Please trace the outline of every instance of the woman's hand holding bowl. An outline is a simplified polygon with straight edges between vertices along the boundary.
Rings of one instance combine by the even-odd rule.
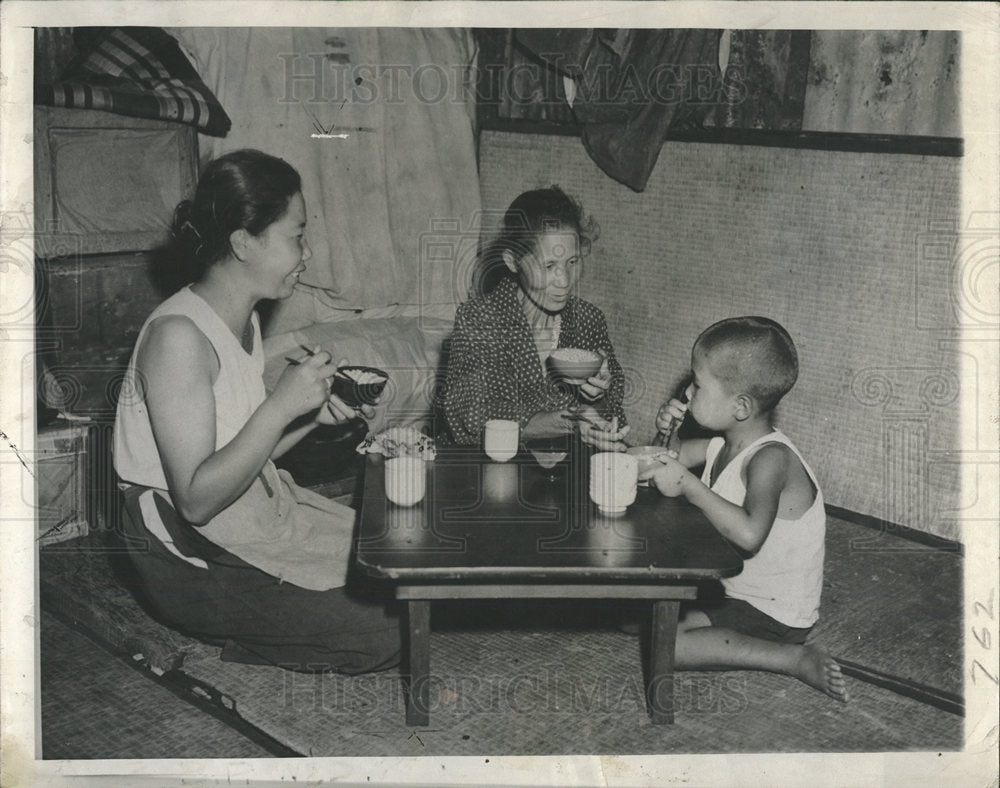
[[[605,356],[601,366],[597,373],[590,377],[580,384],[578,391],[578,395],[580,399],[586,402],[595,402],[603,398],[607,393],[612,380],[612,376],[609,367],[607,357]]]
[[[329,378],[336,370],[329,353],[316,348],[310,355],[295,364],[289,364],[282,373],[270,397],[272,401],[286,417],[286,423],[298,417],[317,409],[328,400],[330,389]]]
[[[315,423],[323,425],[334,425],[343,423],[359,416],[367,420],[372,420],[375,415],[375,408],[365,403],[355,407],[346,403],[332,391],[327,397],[324,406],[319,408],[315,418]],[[347,359],[342,359],[336,366],[340,368],[347,364]]]
[[[376,412],[373,406],[362,405],[357,408],[348,405],[335,395],[331,393],[323,406],[316,412],[315,423],[322,425],[334,425],[343,423],[359,416],[369,421],[374,419]]]

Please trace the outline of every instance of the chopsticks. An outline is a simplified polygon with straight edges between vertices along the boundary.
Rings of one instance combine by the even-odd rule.
[[[653,441],[653,445],[660,446],[667,450],[667,452],[676,458],[679,452],[669,447],[678,429],[683,421],[683,418],[679,418],[673,417],[667,428],[658,432]],[[682,392],[679,397],[681,402],[686,404],[688,400],[685,392]]]
[[[658,432],[652,444],[658,446],[665,448],[668,448],[675,432],[681,421],[680,419],[672,418],[671,422],[666,429]]]
[[[577,411],[572,411],[567,413],[562,413],[562,418],[573,421],[584,422],[605,432],[617,433],[618,429],[618,416],[613,416],[610,426],[600,421],[596,421],[587,415]]]
[[[572,421],[581,422],[585,422],[593,426],[604,429],[604,425],[581,413],[577,412],[562,413],[562,418]]]
[[[300,343],[299,347],[306,352],[309,357],[316,355],[316,350],[310,348]],[[295,365],[299,365],[302,363],[302,359],[296,359],[286,356],[285,359],[289,364]]]

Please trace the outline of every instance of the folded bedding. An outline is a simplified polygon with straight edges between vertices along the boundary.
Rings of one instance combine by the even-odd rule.
[[[221,105],[180,50],[175,39],[161,28],[77,28],[73,35],[81,54],[68,66],[59,83],[35,85],[35,104],[100,110],[133,117],[167,120],[192,125],[204,133],[221,137],[226,135],[232,125],[230,119]]]

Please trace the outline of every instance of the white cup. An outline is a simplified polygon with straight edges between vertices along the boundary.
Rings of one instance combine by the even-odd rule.
[[[627,507],[635,501],[637,489],[637,462],[635,457],[624,453],[612,452],[602,452],[592,455],[590,465],[590,496],[601,512],[614,515],[624,513]]]
[[[425,461],[415,457],[400,457],[386,460],[385,465],[385,486],[386,494],[390,501],[400,506],[412,506],[421,501],[425,495],[426,481],[426,474]]]
[[[505,462],[511,459],[517,454],[519,438],[519,423],[515,421],[494,419],[485,422],[484,448],[487,455],[492,459],[498,462]]]

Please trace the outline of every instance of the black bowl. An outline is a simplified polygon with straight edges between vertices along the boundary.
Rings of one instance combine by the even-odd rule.
[[[331,391],[335,394],[349,406],[356,407],[363,405],[374,406],[388,381],[389,377],[385,371],[373,367],[354,365],[346,365],[338,368],[331,381]],[[351,373],[366,373],[379,376],[379,379],[361,383]]]

